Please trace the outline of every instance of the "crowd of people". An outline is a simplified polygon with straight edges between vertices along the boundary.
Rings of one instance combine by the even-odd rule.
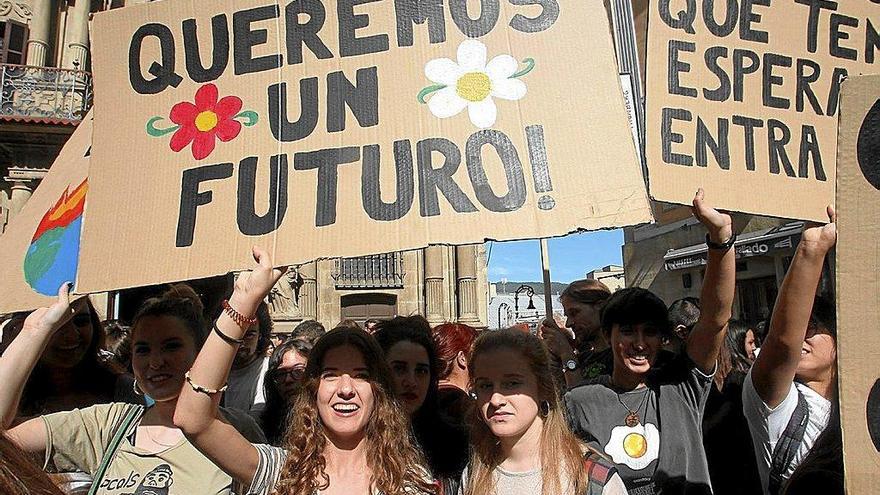
[[[0,361],[0,493],[19,495],[99,494],[140,495],[222,494],[543,495],[765,494],[843,493],[841,436],[836,397],[836,321],[833,300],[817,292],[826,256],[837,241],[833,213],[828,224],[806,227],[769,319],[754,326],[732,319],[735,289],[735,234],[730,217],[710,207],[698,191],[692,210],[707,231],[708,258],[700,296],[667,304],[648,290],[630,287],[613,292],[596,280],[573,281],[561,295],[565,322],[547,318],[534,333],[515,328],[481,331],[458,322],[432,326],[418,314],[360,324],[346,320],[328,331],[317,321],[304,321],[281,341],[275,341],[265,297],[283,274],[265,250],[254,248],[255,268],[239,275],[219,314],[207,314],[198,295],[183,283],[144,303],[127,327],[118,321],[102,325],[88,297],[71,301],[68,285],[62,286],[54,305],[11,317],[3,327]]]

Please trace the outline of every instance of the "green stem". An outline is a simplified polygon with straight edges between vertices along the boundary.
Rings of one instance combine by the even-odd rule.
[[[245,126],[248,127],[255,125],[258,121],[259,118],[257,113],[253,111],[249,110],[244,110],[239,113],[232,118],[235,119],[243,118],[247,120],[241,123]]]
[[[527,67],[522,70],[517,72],[510,76],[510,78],[518,78],[525,75],[531,71],[535,66],[535,60],[531,58],[527,58],[522,61]]]
[[[442,84],[436,84],[424,88],[419,92],[417,98],[420,103],[426,104],[425,97],[434,92],[438,91],[447,87],[446,85]]]
[[[165,119],[162,117],[157,116],[149,119],[146,125],[146,131],[150,136],[155,137],[160,137],[166,135],[175,131],[181,126],[175,125],[171,127],[163,129],[156,128],[154,125],[157,122]]]

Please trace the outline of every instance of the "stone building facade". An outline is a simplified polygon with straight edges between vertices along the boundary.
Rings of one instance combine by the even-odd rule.
[[[104,3],[85,0],[0,0],[0,180],[0,232],[4,231],[7,224],[21,209],[43,177],[69,136],[90,108],[92,101],[92,80],[90,70],[88,24],[90,13],[110,7]]]
[[[390,253],[353,258],[335,258],[304,264],[284,277],[273,290],[268,299],[277,332],[287,333],[298,323],[307,319],[317,320],[329,328],[348,318],[361,323],[370,318],[379,319],[417,314],[423,315],[434,325],[449,321],[457,321],[481,328],[487,327],[487,305],[488,291],[486,257],[483,245],[433,246],[420,250]]]

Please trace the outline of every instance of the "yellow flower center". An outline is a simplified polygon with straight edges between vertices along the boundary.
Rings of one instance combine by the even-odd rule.
[[[482,72],[472,72],[464,74],[457,82],[456,89],[457,94],[463,99],[474,102],[481,101],[488,97],[491,89],[491,82],[488,76]]]
[[[195,124],[196,128],[200,131],[205,132],[209,131],[215,128],[218,122],[218,118],[216,114],[212,111],[203,111],[198,114],[195,120]]]

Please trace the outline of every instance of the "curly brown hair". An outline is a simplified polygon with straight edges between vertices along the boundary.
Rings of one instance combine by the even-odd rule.
[[[367,367],[374,399],[374,407],[366,427],[365,438],[367,445],[367,467],[372,475],[371,485],[385,495],[409,495],[415,493],[436,494],[436,489],[425,467],[424,456],[412,439],[408,418],[393,397],[391,376],[380,347],[370,335],[362,331],[346,327],[337,327],[318,339],[310,354],[303,385],[296,396],[283,446],[289,453],[274,491],[275,495],[298,495],[311,493],[328,488],[330,480],[326,472],[326,460],[323,454],[327,440],[317,407],[317,393],[325,355],[332,349],[344,346],[351,346],[360,352]]]

